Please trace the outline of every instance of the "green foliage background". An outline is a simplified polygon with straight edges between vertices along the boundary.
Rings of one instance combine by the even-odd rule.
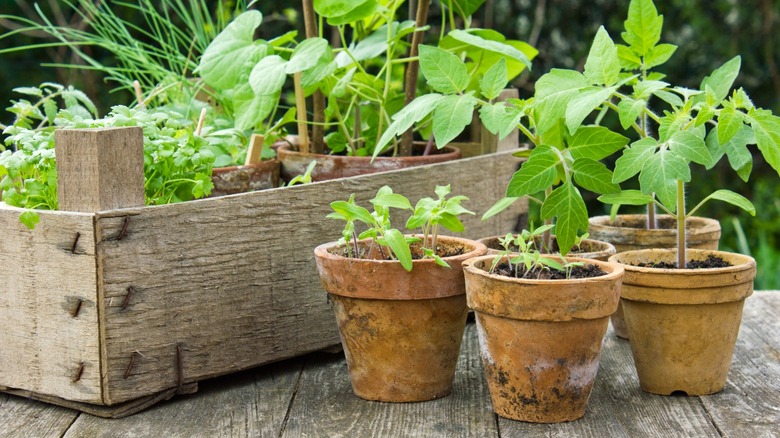
[[[706,74],[737,54],[742,55],[742,70],[735,86],[746,88],[756,105],[780,113],[780,0],[671,0],[656,3],[659,11],[665,17],[663,41],[681,46],[664,71],[672,83],[696,88]],[[535,79],[554,67],[581,68],[593,37],[601,23],[616,38],[626,15],[628,0],[487,0],[475,17],[474,27],[495,28],[508,37],[528,41],[540,51],[533,63],[533,71],[524,74],[514,82],[523,96],[531,96]],[[724,228],[721,249],[749,252],[758,259],[760,272],[756,287],[761,289],[780,288],[780,278],[777,265],[780,260],[780,185],[775,174],[756,154],[753,175],[746,185],[734,177],[729,168],[717,169],[712,173],[711,188],[729,187],[753,200],[760,213],[754,218],[720,203],[712,203],[701,214],[719,219]],[[0,55],[0,101],[3,105],[16,98],[10,90],[15,87],[35,85],[48,80],[73,85],[87,92],[100,108],[100,113],[105,113],[111,105],[131,103],[132,96],[126,92],[108,93],[115,85],[104,82],[98,73],[39,67],[44,62],[72,62],[76,59],[65,49],[43,49]],[[269,38],[297,26],[303,36],[300,3],[283,0],[262,0],[255,5],[266,17],[259,37]],[[31,15],[32,2],[21,0],[0,0],[0,14]],[[43,10],[74,26],[79,26],[79,20],[56,9],[67,10],[61,1],[40,0]],[[40,42],[39,38],[18,35],[12,39],[0,40],[0,50],[11,46]],[[437,0],[433,0],[430,23],[434,34],[440,20],[435,16],[440,10]],[[592,200],[588,208],[592,215],[608,212],[604,206]],[[701,199],[696,187],[689,187],[689,198],[696,201]],[[110,55],[95,53],[103,63],[111,63]],[[0,19],[0,33],[8,30],[9,23]],[[10,114],[1,113],[0,123],[8,123]]]

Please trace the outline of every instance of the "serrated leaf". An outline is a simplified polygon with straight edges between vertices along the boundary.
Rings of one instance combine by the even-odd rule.
[[[722,144],[728,142],[736,133],[740,131],[744,123],[744,117],[743,113],[733,107],[724,107],[721,111],[718,117],[717,133],[718,137],[718,141]]]
[[[618,56],[620,62],[621,68],[627,71],[632,71],[636,70],[640,68],[642,64],[641,58],[628,47],[624,45],[620,44],[616,44]]]
[[[477,104],[477,99],[471,94],[462,95],[444,96],[437,102],[432,118],[432,127],[437,147],[442,148],[457,137],[472,121],[474,109]]]
[[[651,195],[645,194],[638,190],[625,190],[618,193],[608,194],[602,195],[598,197],[599,201],[606,204],[629,205],[639,206],[642,205],[646,205],[653,202],[655,200]]]
[[[502,57],[498,62],[491,66],[481,79],[480,82],[480,90],[482,94],[486,99],[491,100],[495,99],[507,85],[507,78],[506,61]]]
[[[676,45],[668,44],[660,44],[651,48],[645,57],[644,62],[644,68],[649,69],[654,68],[667,62],[675,52],[678,47]]]
[[[736,56],[722,65],[711,74],[703,79],[699,90],[705,91],[708,87],[712,89],[716,102],[721,102],[727,97],[739,73],[741,65],[741,60],[740,56]],[[702,102],[705,100],[701,97],[697,97],[693,102]]]
[[[572,167],[574,178],[578,185],[590,191],[600,194],[605,194],[620,192],[620,186],[612,182],[612,172],[602,163],[586,158],[582,158],[574,161]]]
[[[250,10],[241,14],[221,32],[216,36],[203,53],[200,63],[196,70],[205,83],[214,88],[226,90],[238,86],[241,75],[247,74],[257,62],[267,54],[269,48],[262,43],[254,41],[254,31],[262,23],[263,17],[258,10]]]
[[[541,209],[541,214],[543,219],[550,219],[555,218],[555,233],[561,254],[565,256],[574,245],[576,241],[579,229],[585,231],[588,229],[588,215],[585,203],[577,188],[572,183],[565,183],[553,191],[545,201]]]
[[[717,191],[708,196],[707,199],[713,199],[722,201],[736,206],[746,211],[754,217],[756,214],[756,210],[753,204],[745,197],[729,190],[717,190]]]
[[[434,93],[423,95],[418,97],[405,107],[393,115],[393,122],[388,127],[381,137],[376,146],[374,152],[374,157],[378,156],[394,137],[404,132],[423,119],[435,109],[438,101],[444,97],[440,94]]]
[[[401,232],[395,229],[389,229],[391,230],[386,230],[383,237],[395,256],[404,268],[407,271],[411,271],[413,266],[411,252],[409,245]]]
[[[649,158],[642,168],[639,178],[640,185],[642,192],[647,194],[654,193],[658,200],[673,213],[676,209],[677,191],[677,180],[681,180],[684,182],[689,182],[691,178],[690,169],[687,161],[680,156],[666,149],[661,149]]]
[[[479,111],[481,122],[486,129],[493,134],[498,134],[505,129],[506,124],[512,124],[512,118],[508,111],[506,105],[502,102],[494,104],[487,104],[480,106]],[[516,125],[512,125],[513,129]]]
[[[419,45],[419,62],[420,68],[429,86],[439,93],[452,94],[461,93],[468,85],[469,81],[469,77],[466,66],[458,57],[453,54],[433,46],[423,45]]]
[[[643,99],[634,99],[627,97],[619,102],[618,107],[618,113],[620,122],[623,129],[629,129],[633,124],[637,122],[639,117],[642,113],[647,104],[647,102]]]
[[[666,82],[658,80],[644,80],[637,82],[634,86],[634,93],[632,97],[639,99],[649,99],[655,91],[662,90],[669,86],[670,84]]]
[[[658,14],[652,0],[634,0],[629,3],[628,17],[624,23],[626,31],[621,34],[624,41],[640,56],[646,56],[651,49],[657,44],[660,39],[663,25],[663,17]]]
[[[689,131],[679,131],[672,135],[666,143],[671,151],[687,160],[706,166],[711,163],[712,158],[703,139],[697,135]]]
[[[619,157],[616,162],[613,177],[613,183],[620,183],[630,178],[639,173],[646,162],[654,153],[657,146],[657,141],[650,137],[648,137],[633,143],[629,148],[624,151],[620,158]]]
[[[765,110],[751,110],[748,115],[748,119],[754,131],[757,145],[764,158],[772,167],[776,171],[780,174],[780,117],[772,115],[771,111]]]
[[[590,87],[580,91],[577,95],[572,98],[568,106],[565,110],[566,125],[570,133],[575,133],[587,116],[609,99],[612,94],[617,90],[617,87],[600,88],[596,87]]]
[[[558,124],[559,119],[563,118],[566,113],[566,108],[573,97],[577,95],[579,91],[587,86],[587,82],[584,76],[580,73],[572,70],[552,69],[550,72],[539,78],[535,85],[534,107],[539,114],[545,115],[537,121],[537,131],[540,135],[546,132],[554,126]]]
[[[712,166],[718,161],[722,154],[726,154],[731,168],[734,169],[743,181],[747,181],[752,169],[752,155],[748,147],[749,144],[755,144],[755,137],[753,131],[749,126],[743,125],[741,129],[728,142],[721,144],[718,141],[717,134],[713,131],[708,135],[706,140],[710,153],[714,155]],[[712,151],[716,151],[715,155]]]
[[[611,86],[618,82],[621,69],[616,46],[602,25],[598,30],[590,49],[584,68],[584,75],[589,84]]]
[[[519,197],[540,192],[552,186],[557,177],[557,166],[559,162],[558,157],[550,146],[541,145],[536,147],[529,157],[527,161],[522,164],[520,169],[514,173],[507,187],[506,197]]]
[[[568,149],[574,159],[588,158],[597,161],[607,157],[621,149],[628,144],[629,139],[602,126],[586,126],[579,129],[569,140],[569,145]]]

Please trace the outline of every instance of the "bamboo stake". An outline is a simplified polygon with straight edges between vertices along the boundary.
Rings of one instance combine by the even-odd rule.
[[[413,101],[416,96],[416,89],[419,70],[419,61],[412,61],[406,65],[404,84],[405,102],[404,106],[408,105]],[[427,18],[430,0],[418,0],[415,26],[418,28],[424,27],[427,22]],[[400,149],[400,156],[412,156],[413,132],[413,127],[402,134]],[[417,31],[413,33],[409,57],[414,57],[418,56],[419,51],[418,46],[422,41],[424,35],[424,31]]]
[[[261,161],[261,155],[264,143],[265,137],[260,134],[252,134],[247,152],[245,164],[246,166],[256,164]]]
[[[307,120],[306,103],[303,90],[301,83],[301,73],[294,73],[294,81],[296,104],[297,120],[299,139],[299,151],[303,153],[309,153],[309,143],[307,125]]]
[[[136,79],[133,83],[135,94],[139,107],[143,108],[145,106],[143,94],[140,82]]]
[[[205,123],[205,117],[207,112],[207,108],[202,108],[201,112],[200,113],[198,123],[195,131],[195,135],[200,136]]]
[[[313,114],[313,118],[311,142],[311,151],[314,153],[323,153],[324,149],[324,129],[323,124],[325,120],[325,101],[323,93],[318,89],[312,94]],[[305,31],[307,38],[313,38],[318,36],[317,22],[312,0],[302,0]],[[298,91],[296,89],[296,100]]]

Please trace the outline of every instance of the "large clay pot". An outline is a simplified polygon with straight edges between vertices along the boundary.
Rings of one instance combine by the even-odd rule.
[[[646,229],[647,216],[639,213],[634,215],[618,215],[613,222],[608,215],[589,218],[589,236],[593,239],[609,242],[615,246],[617,253],[642,249],[648,249],[673,248],[677,246],[676,222],[674,218],[668,215],[662,215],[658,217],[658,229]],[[721,231],[719,222],[713,219],[698,217],[691,217],[686,220],[686,230],[687,248],[717,250]],[[616,313],[612,315],[611,321],[616,336],[624,339],[628,339],[623,313],[622,304],[620,304]]]
[[[570,259],[598,265],[607,274],[596,278],[561,280],[537,280],[512,278],[488,273],[494,256],[484,256],[469,260],[464,265],[468,306],[475,311],[482,359],[495,413],[503,417],[521,421],[550,423],[576,420],[584,415],[588,399],[597,374],[602,341],[607,329],[609,317],[617,307],[623,270],[622,266],[594,260]]]
[[[476,241],[439,236],[442,245],[460,246],[465,249],[463,254],[444,258],[451,268],[440,267],[432,259],[414,260],[412,270],[407,272],[398,261],[348,258],[339,254],[339,245],[331,243],[315,248],[316,263],[324,288],[330,295],[337,321],[354,393],[363,399],[390,402],[414,402],[440,398],[450,394],[467,315],[464,279],[461,265],[465,260],[486,253],[486,247]]]
[[[426,144],[417,142],[414,146],[415,155],[406,157],[378,157],[372,161],[371,157],[366,157],[303,153],[296,150],[293,144],[280,145],[277,149],[277,157],[281,163],[281,176],[286,182],[294,177],[305,173],[307,167],[313,159],[317,163],[311,174],[313,181],[321,181],[406,168],[449,161],[460,158],[460,151],[454,147],[446,146],[441,149],[433,148],[431,155],[422,155]]]
[[[755,259],[739,254],[705,250],[688,250],[688,260],[705,260],[711,253],[731,263],[731,267],[707,269],[663,269],[634,266],[642,263],[675,262],[677,250],[639,250],[616,254],[609,260],[623,264],[625,269],[621,299],[633,356],[641,388],[649,393],[669,395],[680,391],[688,395],[704,395],[719,392],[725,385],[740,325],[744,300],[752,294],[756,268]]]
[[[583,239],[579,248],[573,248],[566,257],[575,257],[605,261],[612,255],[616,254],[616,249],[611,243],[589,239]],[[487,246],[488,250],[487,255],[496,255],[503,250],[499,242],[499,238],[503,238],[505,236],[492,236],[477,240]],[[557,241],[553,235],[553,251],[558,251]]]
[[[272,160],[265,160],[255,164],[238,166],[214,168],[212,174],[212,180],[214,187],[210,195],[211,197],[262,190],[278,187],[280,179],[280,164],[278,160],[274,159]]]

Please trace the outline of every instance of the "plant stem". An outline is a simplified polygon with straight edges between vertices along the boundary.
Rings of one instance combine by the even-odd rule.
[[[419,61],[412,61],[406,65],[404,84],[404,91],[405,97],[404,106],[408,105],[413,101],[416,96],[416,90],[419,71]],[[430,0],[417,0],[416,22],[416,29],[422,28],[427,22],[427,18]],[[402,134],[400,149],[400,156],[412,156],[413,132],[413,127]],[[422,41],[424,34],[423,30],[417,30],[412,35],[412,40],[410,50],[409,57],[418,57],[418,46]]]
[[[325,106],[324,96],[318,88],[312,95],[313,105],[313,121],[311,137],[311,151],[314,153],[323,153],[324,149],[324,130],[323,125],[325,118],[324,112]],[[313,5],[313,0],[303,0],[303,10],[305,29],[307,38],[317,37],[318,33],[315,13]],[[296,88],[296,97],[299,91]]]
[[[657,225],[656,208],[654,202],[647,203],[647,229],[656,229]]]
[[[677,267],[683,270],[686,266],[686,240],[685,223],[686,219],[685,206],[685,201],[684,182],[681,180],[677,180],[677,244],[678,248],[677,255]]]
[[[551,232],[548,228],[543,234],[542,239],[544,249],[545,248],[552,248],[552,239]],[[545,190],[545,199],[549,198],[553,190],[552,187],[547,187]],[[543,222],[547,225],[552,225],[552,219],[548,219]]]

